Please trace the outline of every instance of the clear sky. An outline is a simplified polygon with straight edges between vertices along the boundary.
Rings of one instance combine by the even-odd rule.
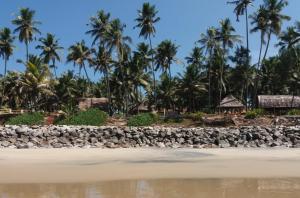
[[[138,37],[139,29],[132,29],[136,24],[134,20],[137,16],[137,10],[140,9],[144,1],[140,0],[0,0],[0,28],[4,27],[15,28],[10,22],[17,16],[18,10],[22,7],[28,7],[37,11],[35,19],[43,23],[39,27],[43,37],[47,32],[55,34],[60,39],[60,43],[65,49],[62,53],[62,62],[58,64],[58,73],[74,68],[72,64],[66,64],[67,48],[76,42],[84,39],[89,46],[91,42],[91,38],[84,33],[89,29],[87,25],[90,17],[96,14],[97,10],[102,9],[110,13],[113,18],[120,18],[127,26],[125,34],[133,38],[133,42],[132,46],[134,50],[137,43],[144,40]],[[155,4],[158,11],[158,15],[162,20],[156,24],[157,33],[154,39],[154,45],[165,39],[169,39],[175,42],[179,47],[177,56],[181,61],[189,54],[195,43],[200,37],[200,33],[205,32],[208,27],[213,26],[218,26],[219,21],[227,17],[231,19],[238,34],[245,36],[245,27],[244,18],[237,24],[233,10],[233,5],[226,4],[227,0],[149,0],[148,2]],[[17,41],[14,43],[17,47],[8,64],[9,70],[24,70],[24,66],[16,63],[16,59],[25,59],[25,46]],[[296,20],[300,20],[300,0],[289,0],[289,5],[283,12],[292,17],[292,21],[284,23],[284,27],[293,24]],[[259,34],[250,34],[250,47],[252,54],[253,62],[257,61],[257,57],[259,46]],[[182,71],[182,65],[172,65],[172,73],[176,73]],[[269,55],[273,55],[277,53],[277,49],[274,48],[274,36],[273,38]],[[256,0],[253,7],[250,8],[250,13],[257,9],[262,0]],[[37,42],[30,43],[30,52],[34,54],[40,53],[34,49]],[[89,72],[94,81],[98,79],[99,75],[95,76],[91,69]],[[4,62],[0,59],[0,66]],[[37,39],[41,36],[37,34]],[[0,69],[1,74],[3,69]]]

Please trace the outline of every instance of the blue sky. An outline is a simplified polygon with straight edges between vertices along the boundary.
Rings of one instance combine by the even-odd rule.
[[[60,40],[61,45],[66,49],[61,52],[62,58],[62,62],[58,64],[58,73],[74,68],[72,64],[65,64],[68,47],[78,41],[84,39],[88,45],[91,43],[91,38],[84,33],[89,29],[87,25],[90,17],[96,14],[97,10],[102,9],[110,13],[113,18],[120,18],[127,26],[125,34],[133,38],[133,42],[132,47],[135,48],[136,44],[144,40],[138,37],[139,30],[132,28],[136,25],[134,20],[137,16],[137,10],[140,9],[144,1],[140,0],[42,0],[0,0],[0,28],[7,27],[14,29],[10,21],[17,16],[18,10],[22,7],[27,7],[36,10],[36,20],[43,22],[39,27],[43,35],[37,35],[37,39],[49,32],[55,34]],[[195,43],[200,37],[201,33],[211,26],[218,26],[219,21],[227,17],[231,19],[238,34],[245,36],[245,29],[244,18],[241,18],[240,23],[235,22],[235,16],[233,13],[233,6],[226,4],[227,0],[149,0],[148,2],[155,4],[158,11],[158,15],[162,20],[156,25],[157,33],[153,41],[154,45],[165,39],[169,39],[175,42],[179,47],[177,56],[181,61],[189,54]],[[17,41],[14,43],[17,47],[8,64],[9,70],[24,70],[24,66],[16,63],[16,59],[25,59],[25,46]],[[293,24],[296,20],[300,20],[300,14],[299,10],[300,4],[300,0],[289,0],[289,5],[283,12],[292,17],[292,21],[284,23],[284,27]],[[250,47],[252,54],[253,62],[257,61],[257,57],[259,46],[259,34],[250,34]],[[176,73],[182,71],[183,65],[172,65],[172,73]],[[277,50],[274,46],[275,37],[273,38],[269,55],[277,54]],[[38,42],[34,42],[30,44],[30,52],[34,54],[40,53],[34,49]],[[250,13],[257,9],[262,0],[256,0],[253,7],[250,8]],[[89,69],[90,76],[95,80],[99,79],[99,74],[96,75]],[[4,64],[0,59],[0,66]],[[3,69],[0,69],[1,74]]]

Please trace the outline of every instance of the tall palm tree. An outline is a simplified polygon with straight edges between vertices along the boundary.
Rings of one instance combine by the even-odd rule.
[[[26,58],[27,62],[29,60],[29,56],[28,47],[29,43],[33,41],[33,37],[35,33],[40,33],[39,29],[36,26],[42,23],[39,22],[34,20],[35,12],[34,10],[30,10],[29,8],[22,8],[21,7],[20,12],[16,19],[13,20],[12,23],[17,26],[15,30],[14,29],[14,33],[19,33],[19,40],[20,42],[24,42],[26,46]]]
[[[267,43],[265,52],[263,58],[263,60],[265,60],[269,48],[269,44],[271,39],[271,35],[273,34],[277,36],[278,35],[281,33],[281,28],[284,20],[290,20],[290,17],[286,15],[282,14],[282,11],[288,4],[287,0],[264,0],[264,6],[267,12],[267,24],[268,28],[267,37]]]
[[[230,1],[227,3],[233,4],[235,5],[234,12],[236,15],[236,19],[239,23],[239,16],[244,15],[245,13],[246,27],[246,41],[247,45],[246,45],[248,53],[249,51],[250,53],[249,48],[249,30],[248,13],[248,8],[250,4],[251,6],[254,0],[233,0],[235,1]]]
[[[59,61],[61,60],[59,55],[58,52],[58,51],[63,49],[63,47],[59,46],[58,39],[56,39],[54,35],[49,33],[48,33],[46,37],[44,38],[40,38],[39,40],[41,44],[36,47],[36,49],[41,49],[42,51],[40,55],[43,59],[45,63],[49,64],[50,61],[52,61],[52,65],[48,66],[51,68],[53,68],[56,78],[57,77],[55,61]]]
[[[79,67],[79,76],[83,67],[85,74],[88,81],[90,81],[86,68],[86,64],[85,63],[90,61],[91,59],[91,50],[85,45],[85,41],[83,40],[80,42],[78,42],[70,47],[69,49],[69,53],[67,57],[67,62],[73,62],[74,65],[78,65]]]
[[[114,50],[117,54],[118,59],[115,64],[117,67],[120,74],[121,80],[122,83],[124,80],[125,73],[125,69],[124,67],[131,50],[129,45],[132,41],[130,37],[128,36],[124,36],[124,30],[126,26],[124,24],[123,25],[119,19],[115,19],[111,21],[111,28],[105,33],[104,40],[105,46],[111,54]],[[124,83],[119,87],[124,89],[125,93],[125,105],[124,109],[126,114],[128,113],[128,89],[125,85]]]
[[[221,43],[223,51],[222,56],[223,54],[223,64],[220,65],[220,83],[219,98],[219,102],[221,102],[222,98],[222,93],[223,87],[225,91],[225,84],[223,78],[224,67],[226,59],[227,49],[230,48],[230,49],[234,47],[234,45],[236,42],[240,42],[240,36],[238,35],[233,34],[235,31],[234,27],[233,27],[229,18],[224,19],[226,20],[221,20],[220,23],[220,27],[217,31],[217,37],[216,37]]]
[[[16,37],[13,37],[9,28],[2,28],[4,29],[0,30],[0,56],[3,56],[5,68],[4,69],[4,76],[6,76],[7,70],[7,63],[9,59],[9,57],[13,54],[13,50],[15,46],[13,45],[14,39]]]
[[[152,59],[151,64],[153,83],[154,97],[155,103],[155,107],[156,105],[156,81],[154,63],[154,56],[152,42],[151,37],[154,37],[156,32],[155,25],[160,19],[161,18],[156,16],[158,12],[155,7],[156,6],[149,4],[151,3],[144,3],[142,9],[138,11],[138,18],[135,19],[138,24],[135,27],[141,28],[140,29],[139,37],[143,36],[146,41],[148,39],[149,41],[151,52]]]
[[[266,9],[262,6],[260,6],[260,8],[252,15],[250,15],[251,21],[251,25],[255,26],[249,31],[252,33],[260,31],[260,43],[259,56],[257,65],[257,69],[260,69],[261,59],[263,45],[265,44],[265,38],[268,28],[268,14]]]
[[[97,51],[93,50],[93,55],[94,55],[91,61],[91,64],[95,71],[99,71],[99,72],[104,74],[105,82],[106,82],[107,96],[109,100],[109,110],[111,114],[111,100],[110,81],[110,74],[112,59],[111,54],[102,46],[100,46]]]
[[[104,37],[107,31],[109,31],[110,27],[110,13],[105,13],[105,11],[101,10],[99,11],[98,11],[96,16],[90,18],[90,22],[89,26],[92,28],[90,30],[86,32],[86,34],[90,34],[93,38],[93,40],[92,44],[93,46],[96,42],[100,42],[102,46],[103,44],[104,46]]]
[[[157,66],[155,70],[159,69],[159,68],[164,72],[166,73],[168,70],[169,74],[169,79],[172,79],[171,72],[171,67],[172,63],[176,61],[176,57],[178,46],[175,45],[172,41],[168,40],[163,40],[158,46],[156,50],[156,54],[155,58]]]
[[[207,53],[209,54],[208,65],[208,83],[209,89],[208,87],[209,97],[209,108],[211,108],[211,76],[212,62],[212,58],[214,51],[218,46],[219,44],[217,38],[216,40],[217,34],[217,30],[215,27],[211,27],[207,29],[206,34],[201,33],[200,39],[198,42],[202,45],[206,52],[204,53],[207,54]]]

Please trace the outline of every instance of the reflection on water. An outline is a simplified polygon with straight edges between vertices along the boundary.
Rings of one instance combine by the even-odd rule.
[[[148,180],[126,181],[118,181],[97,183],[85,184],[0,184],[0,198],[83,198],[87,197],[94,198],[167,198],[178,198],[242,198],[300,198],[300,179],[214,179],[192,180],[180,180]]]

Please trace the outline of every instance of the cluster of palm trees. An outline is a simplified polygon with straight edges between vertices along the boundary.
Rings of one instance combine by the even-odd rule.
[[[101,10],[89,20],[87,33],[92,39],[92,44],[88,44],[83,40],[74,44],[69,47],[66,62],[71,63],[78,67],[78,74],[68,71],[58,76],[56,71],[58,62],[62,60],[60,53],[63,48],[56,37],[49,33],[39,39],[39,43],[35,48],[41,51],[39,55],[33,55],[29,53],[28,47],[37,34],[41,34],[38,28],[40,22],[35,20],[35,11],[23,7],[16,19],[12,21],[16,28],[12,32],[8,27],[0,30],[0,56],[4,61],[4,74],[1,80],[1,105],[16,108],[43,109],[49,111],[61,109],[70,110],[76,106],[77,99],[81,97],[108,97],[110,113],[120,112],[128,114],[144,103],[153,110],[165,109],[194,111],[203,110],[211,110],[216,107],[225,95],[232,94],[243,101],[249,107],[254,107],[257,94],[299,94],[300,67],[299,60],[300,22],[282,32],[282,23],[291,18],[281,13],[288,4],[286,0],[265,0],[254,13],[248,14],[248,7],[253,4],[253,0],[236,0],[227,3],[235,5],[234,11],[238,22],[241,15],[245,15],[246,35],[246,48],[242,44],[242,37],[237,34],[231,21],[227,18],[220,21],[218,27],[209,27],[206,32],[201,34],[190,54],[185,59],[185,63],[176,57],[179,46],[170,40],[164,40],[154,47],[152,40],[156,33],[155,25],[160,21],[156,7],[145,2],[137,14],[135,29],[139,29],[139,35],[146,41],[140,43],[132,50],[132,39],[124,33],[126,26],[117,18],[112,18],[110,13]],[[7,63],[14,51],[14,41],[17,36],[26,46],[26,61],[19,60],[18,64],[24,64],[26,68],[25,72],[7,72]],[[259,58],[256,64],[252,64],[249,42],[249,33],[259,32],[261,40]],[[267,58],[271,37],[275,35],[278,39],[279,52],[277,56]],[[186,65],[185,70],[180,74],[172,76],[172,66],[180,64]],[[98,83],[90,80],[87,67],[91,68],[101,77]]]

